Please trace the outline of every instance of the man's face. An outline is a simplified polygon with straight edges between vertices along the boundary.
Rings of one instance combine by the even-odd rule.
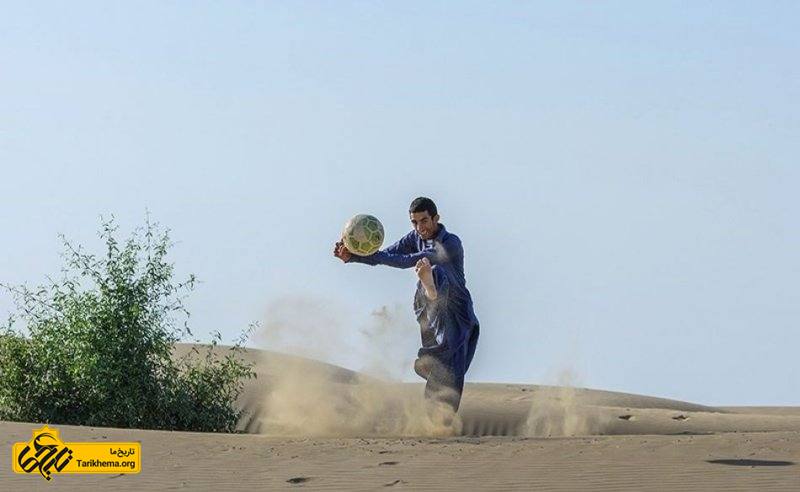
[[[422,239],[433,239],[438,231],[438,225],[439,215],[437,214],[431,217],[428,211],[422,212],[414,212],[410,213],[410,220],[416,231]]]

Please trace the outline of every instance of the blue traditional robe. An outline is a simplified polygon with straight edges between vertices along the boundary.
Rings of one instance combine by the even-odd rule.
[[[398,268],[412,268],[421,258],[428,258],[433,266],[432,270],[437,291],[437,298],[432,301],[426,297],[423,286],[418,281],[414,301],[414,310],[421,328],[422,346],[418,356],[431,355],[443,364],[448,373],[442,383],[457,391],[460,400],[464,377],[474,355],[479,331],[479,323],[474,311],[472,299],[466,285],[463,263],[464,253],[460,238],[448,232],[443,224],[439,224],[439,230],[433,239],[424,241],[414,229],[392,245],[369,256],[352,255],[350,261],[371,265],[385,265]],[[458,409],[458,400],[453,405]]]

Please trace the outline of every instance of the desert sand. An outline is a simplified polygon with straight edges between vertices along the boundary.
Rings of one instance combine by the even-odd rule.
[[[800,407],[719,407],[644,396],[578,388],[490,383],[467,383],[458,417],[449,425],[430,417],[422,404],[422,384],[391,383],[321,362],[249,348],[245,355],[256,364],[257,378],[248,382],[240,402],[245,412],[238,435],[59,426],[64,441],[140,441],[142,445],[142,472],[136,475],[57,475],[49,484],[39,477],[11,473],[11,443],[30,440],[31,431],[41,424],[0,422],[0,461],[9,464],[0,468],[0,490],[81,490],[110,487],[116,490],[268,490],[286,488],[365,490],[392,488],[462,490],[486,489],[501,490],[800,490]],[[189,349],[179,346],[178,356]]]

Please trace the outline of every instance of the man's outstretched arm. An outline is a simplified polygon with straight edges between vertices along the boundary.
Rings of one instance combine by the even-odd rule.
[[[416,252],[416,234],[412,231],[401,238],[396,242],[383,250],[371,255],[365,257],[352,254],[344,244],[343,240],[336,242],[333,251],[334,256],[346,263],[361,263],[371,265],[381,264],[379,253],[393,256],[398,255],[408,255]]]
[[[396,242],[383,250],[384,251],[390,254],[411,254],[416,252],[417,244],[416,234],[412,231],[402,237]]]
[[[415,265],[416,261],[412,263],[406,260],[397,263],[396,259],[399,257],[409,256],[417,253],[416,234],[412,231],[401,238],[396,242],[386,248],[371,255],[365,256],[350,255],[346,262],[350,262],[366,264],[372,266],[380,264],[402,268],[409,268]]]
[[[414,267],[418,261],[424,258],[428,258],[432,262],[436,252],[434,248],[430,248],[417,253],[407,254],[393,254],[385,250],[376,252],[372,255],[359,257],[354,255],[350,261],[361,263],[373,266],[378,265],[382,265],[404,269]]]
[[[432,265],[441,264],[446,263],[452,259],[463,254],[463,250],[460,241],[452,235],[449,239],[440,245],[417,252],[406,254],[394,253],[388,248],[385,250],[376,252],[372,255],[362,257],[352,256],[351,261],[372,265],[384,265],[402,269],[414,267],[418,261],[424,258],[428,259]]]

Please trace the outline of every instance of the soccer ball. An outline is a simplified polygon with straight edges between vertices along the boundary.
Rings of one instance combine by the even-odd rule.
[[[361,256],[368,256],[378,251],[382,244],[384,239],[384,230],[382,225],[376,217],[364,214],[358,214],[349,219],[345,225],[342,236],[345,245],[351,253]]]

